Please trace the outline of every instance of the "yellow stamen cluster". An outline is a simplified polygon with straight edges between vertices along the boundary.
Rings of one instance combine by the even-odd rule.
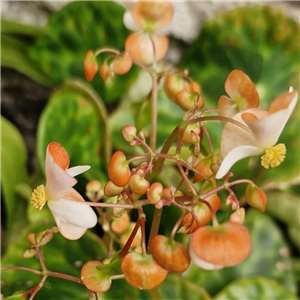
[[[270,148],[266,149],[266,150],[265,154],[261,157],[261,164],[264,168],[268,169],[271,165],[271,167],[275,167],[281,164],[281,162],[285,159],[286,149],[285,145],[281,143],[282,144],[278,144]]]
[[[45,187],[44,185],[40,185],[32,192],[32,196],[31,201],[32,204],[36,209],[41,210],[45,204],[47,200],[47,197]]]

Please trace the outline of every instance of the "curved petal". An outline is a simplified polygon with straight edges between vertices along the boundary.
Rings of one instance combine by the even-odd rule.
[[[48,146],[46,153],[46,160],[45,164],[46,172],[46,188],[48,200],[54,200],[59,199],[64,192],[68,190],[77,183],[77,180],[71,176],[57,164],[55,162],[52,156],[49,151],[49,147]]]
[[[264,153],[264,149],[253,146],[241,146],[235,148],[228,153],[223,160],[217,173],[215,177],[216,179],[220,179],[221,178],[228,173],[231,167],[238,161],[244,158],[256,155],[260,155],[260,154]]]
[[[78,166],[72,167],[66,170],[66,171],[70,176],[74,177],[90,169],[91,167],[87,165],[83,165],[85,166]]]
[[[251,108],[256,108],[259,103],[259,97],[258,93],[254,84],[248,76],[243,72],[239,70],[233,70],[228,76],[225,83],[225,90],[226,92],[242,111]]]
[[[125,47],[126,51],[130,52],[131,58],[145,64],[149,64],[153,63],[156,58],[157,61],[163,58],[166,53],[168,49],[169,44],[169,40],[167,36],[156,34],[151,34],[140,32],[132,33],[127,37],[125,43]],[[155,54],[154,52],[155,49]]]
[[[283,94],[277,97],[271,104],[268,110],[268,112],[272,114],[280,110],[289,108],[290,106],[293,111],[295,105],[297,101],[298,95],[297,91],[293,91],[291,88],[291,91]]]
[[[54,216],[57,226],[62,236],[63,236],[67,239],[72,240],[76,240],[83,236],[87,229],[85,228],[83,228],[77,227],[69,223],[65,222],[58,217],[56,217]]]
[[[250,128],[244,129],[232,123],[228,122],[225,126],[222,132],[221,139],[221,154],[223,159],[231,150],[237,147],[244,146],[257,146],[257,142]],[[259,119],[264,117],[268,115],[268,112],[264,110],[256,108],[253,108],[237,114],[231,119],[239,122],[247,127],[247,125],[242,118],[242,114],[253,115]]]
[[[76,227],[83,228],[90,228],[94,227],[97,223],[97,217],[94,211],[91,207],[87,205],[84,202],[74,201],[62,198],[58,200],[48,201],[48,205],[53,215],[57,218]]]
[[[236,106],[231,99],[226,96],[223,95],[219,97],[218,104],[218,109],[220,110],[219,113],[221,116],[230,117],[234,116],[235,114],[239,112]]]
[[[278,106],[278,100],[274,100],[276,101],[274,105],[271,104],[270,108],[275,112],[270,114],[266,117],[258,120],[243,118],[244,121],[248,126],[251,130],[257,142],[260,147],[268,148],[272,146],[277,142],[280,135],[285,125],[293,111],[298,99],[298,95],[297,92],[292,92],[293,98],[288,102],[288,106],[286,102],[286,98],[276,98],[278,99],[282,99],[282,107],[287,107],[287,108],[279,110],[276,110]]]
[[[65,149],[59,144],[55,142],[51,142],[47,147],[47,153],[49,153],[53,159],[56,164],[60,166],[63,170],[66,170],[68,168],[69,164],[70,161],[69,156]]]
[[[125,26],[125,27],[131,31],[139,31],[141,29],[140,26],[137,25],[133,19],[133,18],[130,12],[128,11],[126,11],[123,16],[123,22]]]
[[[174,11],[173,7],[171,3],[167,1],[138,1],[133,7],[131,11],[132,17],[134,21],[144,29],[149,29],[154,30],[163,28],[169,25],[172,20]]]

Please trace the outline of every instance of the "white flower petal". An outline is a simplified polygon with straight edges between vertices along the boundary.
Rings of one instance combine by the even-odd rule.
[[[47,195],[49,200],[54,200],[59,199],[64,192],[68,190],[77,183],[77,180],[68,174],[68,173],[55,163],[51,155],[47,149],[46,156],[46,160],[45,164],[46,172],[46,187]]]
[[[244,119],[244,121],[251,130],[256,140],[259,147],[268,148],[273,146],[278,140],[281,133],[283,129],[294,109],[298,98],[298,94],[294,92],[295,96],[291,101],[286,109],[278,110],[274,113],[270,114],[264,118],[257,120],[248,120]],[[281,105],[285,105],[284,101]]]
[[[62,236],[63,236],[67,239],[72,240],[76,240],[83,236],[87,229],[74,226],[69,223],[63,221],[58,217],[56,217],[54,216],[57,226]]]
[[[216,179],[220,179],[221,178],[228,173],[231,167],[238,161],[244,158],[256,155],[259,155],[264,153],[264,149],[253,146],[241,146],[233,149],[225,156],[215,177]]]
[[[87,165],[83,165],[85,166],[78,166],[72,167],[66,170],[67,173],[73,177],[74,177],[90,169],[91,167]]]
[[[82,202],[64,199],[62,198],[58,200],[48,201],[48,205],[52,213],[55,217],[60,219],[65,222],[77,227],[82,228],[90,228],[94,227],[97,223],[97,217],[95,213],[91,207]]]
[[[126,11],[124,14],[123,18],[123,22],[126,28],[130,30],[131,31],[139,31],[141,29],[134,21],[130,12],[131,11]]]
[[[242,146],[248,146],[246,145],[256,146],[256,142],[253,135],[250,130],[248,131],[245,130],[241,128],[235,124],[228,122],[225,126],[222,132],[221,139],[220,147],[221,153],[222,158],[224,158],[229,152],[235,148]],[[241,113],[237,113],[232,119],[239,122],[244,125],[247,126],[241,117]],[[252,108],[251,111],[253,110]]]

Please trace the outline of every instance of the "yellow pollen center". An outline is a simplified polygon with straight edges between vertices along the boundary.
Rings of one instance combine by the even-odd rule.
[[[266,150],[265,154],[261,157],[261,164],[264,168],[268,169],[271,165],[271,167],[275,167],[281,164],[281,162],[285,159],[286,149],[285,145],[281,143],[267,149]]]
[[[32,204],[36,209],[41,210],[45,204],[47,200],[47,197],[45,187],[44,185],[40,185],[32,192],[32,196],[31,201]]]

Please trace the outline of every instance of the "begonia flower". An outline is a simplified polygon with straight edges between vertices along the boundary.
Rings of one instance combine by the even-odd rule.
[[[238,112],[257,107],[259,103],[259,97],[258,93],[254,84],[251,80],[245,73],[240,70],[233,70],[228,76],[225,82],[225,90],[229,97],[223,95],[219,98],[218,103],[219,115],[227,117],[231,117],[238,113]]]
[[[268,111],[256,108],[252,108],[236,114],[233,119],[245,125],[245,130],[233,124],[227,123],[222,133],[221,140],[221,153],[223,160],[217,173],[215,178],[219,179],[228,173],[231,167],[238,161],[244,158],[256,155],[263,155],[261,158],[261,165],[266,168],[278,166],[285,158],[286,149],[284,144],[276,144],[285,125],[293,111],[298,99],[298,93],[291,90],[290,91],[276,98],[271,104]]]
[[[65,238],[72,240],[78,239],[84,234],[87,229],[95,226],[97,222],[97,217],[92,208],[84,203],[85,201],[82,197],[76,190],[72,188],[78,181],[73,177],[88,170],[91,166],[79,166],[68,168],[69,164],[69,157],[65,149],[59,144],[55,142],[51,142],[48,146],[46,152],[45,168],[46,170],[46,186],[42,185],[38,186],[33,192],[31,202],[36,209],[41,210],[46,202],[54,218],[60,232]]]
[[[125,14],[124,19],[124,23],[130,28],[136,31],[128,36],[125,42],[125,48],[130,54],[131,58],[145,64],[150,64],[163,58],[168,49],[169,41],[167,36],[157,33],[157,30],[164,28],[171,22],[173,15],[173,8],[172,4],[166,1],[140,1],[134,4],[130,12]]]

